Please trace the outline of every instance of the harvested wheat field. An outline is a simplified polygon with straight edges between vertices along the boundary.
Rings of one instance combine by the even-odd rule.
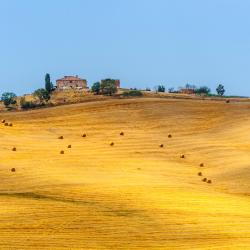
[[[181,100],[140,98],[142,99],[107,100],[81,104],[77,104],[23,112],[5,112],[0,114],[0,120],[13,123],[12,127],[0,123],[0,249],[250,249],[250,103],[242,103],[193,100]]]

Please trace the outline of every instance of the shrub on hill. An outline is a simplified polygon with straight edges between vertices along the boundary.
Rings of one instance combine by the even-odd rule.
[[[22,109],[29,109],[37,107],[38,105],[31,101],[26,101],[25,97],[21,97],[20,101],[20,105]]]
[[[130,90],[125,92],[124,91],[123,96],[128,97],[139,97],[143,96],[143,93],[141,91],[137,90]]]
[[[207,95],[210,94],[211,91],[210,88],[207,87],[207,86],[204,86],[200,87],[195,90],[195,94],[202,95],[203,94]]]

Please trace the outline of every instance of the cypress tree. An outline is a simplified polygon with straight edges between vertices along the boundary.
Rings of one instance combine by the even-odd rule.
[[[50,78],[50,74],[47,73],[45,76],[45,89],[49,92],[47,93],[51,93],[53,89],[53,85]]]

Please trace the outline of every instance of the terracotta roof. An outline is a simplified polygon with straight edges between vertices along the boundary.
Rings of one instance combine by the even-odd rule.
[[[79,80],[77,81],[82,80],[84,79],[82,79],[77,76],[64,76],[64,78],[59,79],[56,81],[67,80]]]

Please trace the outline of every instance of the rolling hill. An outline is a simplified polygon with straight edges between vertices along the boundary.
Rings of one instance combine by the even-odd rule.
[[[250,103],[229,103],[207,100],[184,100],[149,98],[138,99],[106,100],[61,106],[22,112],[1,112],[0,118],[13,123],[12,127],[0,123],[0,249],[250,249]],[[201,181],[205,178],[211,182]]]

